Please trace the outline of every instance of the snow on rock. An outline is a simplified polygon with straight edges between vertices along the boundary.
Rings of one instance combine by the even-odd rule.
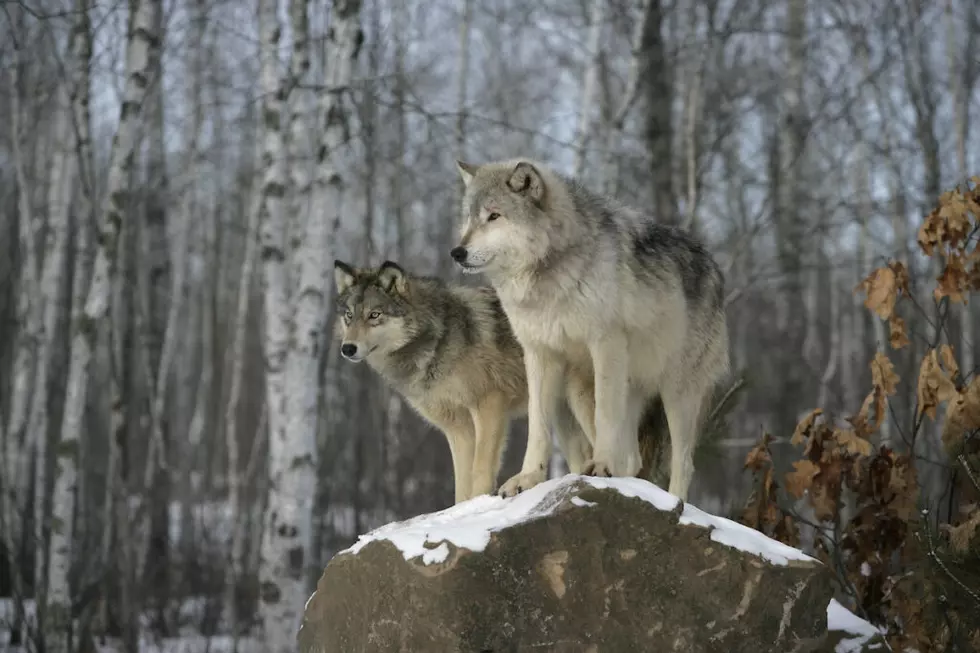
[[[643,479],[625,477],[601,478],[570,474],[543,483],[512,498],[483,495],[441,511],[386,525],[359,537],[355,544],[341,553],[355,554],[371,541],[386,540],[397,546],[407,561],[421,556],[424,564],[442,563],[450,554],[447,544],[479,553],[489,544],[492,533],[525,522],[548,516],[572,494],[580,482],[599,489],[612,489],[627,497],[642,499],[661,511],[674,511],[681,500]],[[796,549],[773,540],[759,532],[730,520],[708,514],[689,504],[685,503],[679,524],[710,528],[712,541],[761,557],[775,565],[785,566],[790,561],[816,562],[813,558]],[[571,495],[570,505],[581,509],[595,504]]]
[[[831,599],[827,609],[827,627],[830,632],[843,632],[856,637],[841,640],[836,646],[835,653],[853,653],[861,650],[868,640],[882,632],[870,623],[854,614],[835,599]]]

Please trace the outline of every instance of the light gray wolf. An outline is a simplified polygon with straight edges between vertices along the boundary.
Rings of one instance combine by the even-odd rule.
[[[477,164],[456,163],[464,184],[460,241],[449,254],[465,273],[484,273],[496,291],[524,353],[529,391],[528,443],[521,472],[502,485],[499,493],[508,497],[543,481],[551,444],[547,435],[564,387],[574,415],[594,448],[583,472],[600,476],[635,476],[643,465],[636,430],[661,400],[670,438],[670,492],[685,500],[694,471],[693,456],[704,415],[716,385],[729,371],[728,337],[724,307],[724,278],[717,264],[701,243],[682,229],[658,223],[655,217],[588,190],[583,184],[528,158]]]
[[[427,420],[446,435],[453,460],[456,502],[494,491],[511,419],[526,415],[528,397],[522,350],[492,288],[452,285],[435,278],[410,275],[396,263],[387,260],[378,268],[359,269],[338,260],[334,265],[339,319],[335,322],[335,334],[341,341],[341,356],[352,362],[366,361]],[[567,405],[559,406],[559,442],[572,470],[579,471],[592,454],[587,440]]]

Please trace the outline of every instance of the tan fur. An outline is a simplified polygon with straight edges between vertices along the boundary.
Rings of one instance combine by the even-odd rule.
[[[335,265],[339,313],[334,330],[343,345],[356,345],[359,352],[369,352],[362,358],[397,390],[421,416],[445,433],[453,459],[456,503],[494,490],[510,421],[527,413],[527,390],[522,351],[492,289],[447,284],[431,278],[411,277],[390,261],[377,269],[355,269],[339,261]],[[562,422],[577,444],[570,455],[582,465],[591,453],[580,451],[584,437],[573,419]]]
[[[524,352],[530,396],[529,437],[522,472],[502,485],[501,494],[512,495],[545,479],[542,464],[550,454],[549,426],[563,391],[595,452],[585,471],[597,475],[634,476],[643,466],[636,436],[645,412],[662,398],[671,439],[670,492],[685,499],[693,472],[693,454],[705,405],[716,383],[729,371],[727,333],[721,299],[723,280],[712,258],[688,234],[656,224],[651,217],[592,192],[536,162],[520,159],[477,166],[458,164],[465,186],[460,244],[453,255],[464,271],[485,273],[495,288]]]

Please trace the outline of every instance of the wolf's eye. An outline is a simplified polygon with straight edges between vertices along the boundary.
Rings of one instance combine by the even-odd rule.
[[[345,314],[345,319],[349,321],[350,320],[352,319],[353,315],[352,311],[351,310],[347,310]]]
[[[373,319],[371,320],[377,319],[380,317],[381,313],[377,311],[372,311],[369,315],[369,319]]]
[[[493,212],[488,215],[487,220],[488,221],[493,221],[500,217],[500,214],[496,212]]]

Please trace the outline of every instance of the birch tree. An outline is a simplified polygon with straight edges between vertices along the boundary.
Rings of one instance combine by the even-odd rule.
[[[35,568],[35,586],[38,590],[39,622],[43,623],[48,583],[48,561],[51,525],[48,520],[50,492],[49,473],[52,461],[48,452],[48,394],[52,359],[57,343],[57,328],[63,311],[62,290],[65,278],[70,221],[69,208],[74,194],[78,167],[75,139],[76,107],[72,100],[76,95],[82,76],[81,70],[88,65],[85,53],[88,48],[87,38],[81,31],[87,31],[86,18],[73,27],[66,59],[66,76],[58,86],[55,98],[54,148],[47,197],[48,217],[43,246],[43,265],[37,299],[43,307],[43,319],[38,339],[39,343],[29,425],[29,439],[34,443],[35,511],[34,516],[35,538],[41,552]],[[80,14],[87,15],[86,6],[77,7]]]
[[[150,55],[159,45],[158,36],[154,31],[162,0],[135,0],[129,5],[132,16],[127,36],[126,59],[126,78],[119,122],[111,151],[105,200],[100,212],[93,273],[85,296],[84,309],[72,325],[70,365],[59,448],[69,452],[77,452],[83,423],[90,370],[97,335],[106,328],[117,257],[118,239],[126,211],[139,128],[146,93]],[[75,500],[58,495],[55,502]]]
[[[71,34],[68,65],[71,75],[67,82],[64,112],[64,131],[60,133],[66,149],[58,158],[64,159],[58,165],[65,178],[58,197],[59,203],[50,203],[52,222],[61,222],[63,231],[60,237],[64,242],[52,247],[47,255],[58,258],[56,271],[55,260],[45,262],[46,284],[51,284],[46,294],[45,340],[52,340],[44,346],[52,348],[57,317],[51,307],[61,305],[58,291],[61,285],[67,245],[69,220],[68,205],[78,170],[89,166],[89,103],[92,44],[89,13],[91,0],[76,0],[76,21]],[[74,542],[78,471],[78,440],[67,437],[61,441],[57,450],[50,538],[50,574],[45,574],[46,590],[39,595],[48,601],[46,646],[52,651],[73,651],[74,646],[68,625],[72,601],[69,580]],[[76,229],[74,283],[81,285],[87,277],[87,267],[90,259],[88,229],[90,199],[87,188],[83,193]],[[38,413],[47,415],[47,398],[43,383],[38,390],[44,393],[43,403],[35,394]],[[47,419],[38,414],[36,427],[40,434],[47,432]],[[73,307],[73,320],[80,318],[81,305]],[[50,351],[42,367],[50,367]],[[52,174],[52,189],[58,175]],[[80,429],[75,429],[69,436],[79,434]]]
[[[334,162],[349,139],[348,110],[344,101],[353,78],[353,66],[363,38],[359,22],[360,0],[337,0],[333,3],[327,45],[324,89],[320,92],[318,112],[323,122],[317,153],[309,215],[304,223],[303,237],[294,250],[299,275],[293,297],[294,310],[287,354],[284,390],[289,403],[285,418],[270,434],[270,476],[269,505],[263,542],[260,581],[263,592],[262,616],[267,640],[277,650],[290,651],[301,615],[312,535],[312,509],[315,492],[318,374],[329,270],[331,226],[338,222],[343,206],[345,183],[341,167]]]

